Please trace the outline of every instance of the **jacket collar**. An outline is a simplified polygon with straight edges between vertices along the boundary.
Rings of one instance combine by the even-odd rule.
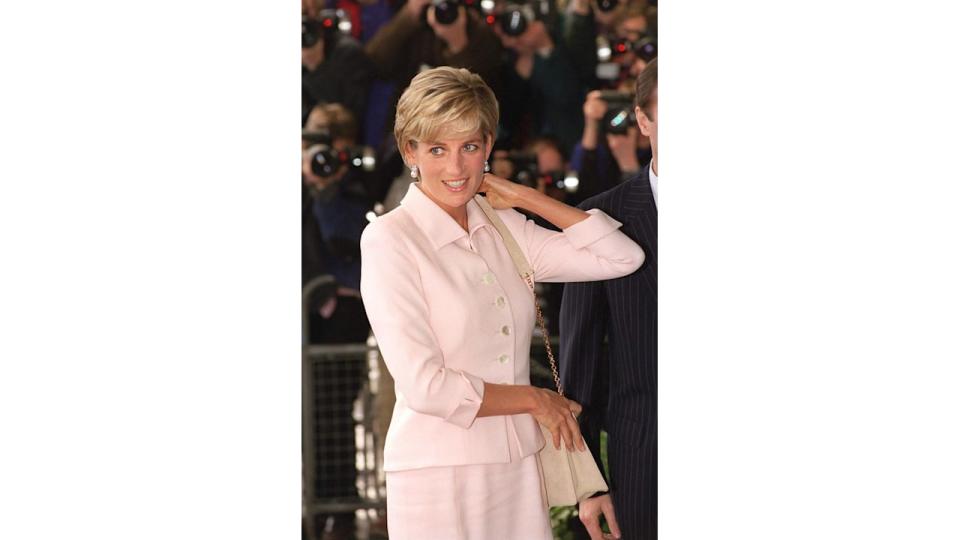
[[[426,235],[430,240],[434,248],[438,250],[448,244],[468,234],[454,219],[421,191],[416,182],[409,184],[407,193],[400,203],[408,212],[416,224]],[[466,205],[469,230],[471,235],[478,229],[489,224],[489,222],[475,201],[471,200]]]

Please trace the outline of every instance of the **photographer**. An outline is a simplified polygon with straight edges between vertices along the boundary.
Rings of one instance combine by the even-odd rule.
[[[381,27],[364,48],[376,67],[378,77],[396,82],[397,90],[391,98],[384,132],[392,132],[394,111],[400,92],[408,86],[412,78],[424,67],[448,66],[467,69],[480,75],[496,93],[500,93],[501,46],[495,35],[474,11],[456,1],[428,0],[407,0],[388,23]]]
[[[571,162],[579,177],[578,201],[605,191],[634,176],[650,161],[652,155],[649,139],[641,134],[636,126],[636,118],[632,110],[631,94],[626,92],[596,90],[589,93],[583,107],[585,125],[580,142],[574,150]]]
[[[568,151],[576,142],[583,128],[581,116],[572,113],[582,101],[587,84],[575,67],[571,54],[561,36],[562,14],[543,11],[541,3],[528,2],[520,4],[508,4],[499,10],[494,28],[504,47],[508,49],[505,78],[507,89],[506,98],[501,100],[503,132],[500,138],[514,145],[521,144],[530,138],[543,135],[551,135],[559,141],[564,151]]]
[[[655,42],[655,33],[649,19],[651,13],[655,13],[655,9],[642,0],[575,0],[569,4],[564,29],[564,38],[575,53],[574,58],[577,68],[591,82],[591,88],[599,87],[614,88],[635,79],[651,57],[651,52],[642,46],[647,42]],[[607,58],[599,61],[598,56],[604,48],[608,49]],[[613,43],[626,46],[619,50]],[[602,38],[603,47],[598,44],[598,37]],[[639,56],[635,50],[641,50]]]
[[[356,166],[353,162],[355,158],[371,160],[372,154],[362,155],[362,150],[354,146],[357,133],[356,121],[347,109],[339,104],[326,104],[315,107],[307,122],[312,131],[306,131],[302,161],[302,175],[304,187],[303,221],[304,259],[304,284],[317,275],[330,274],[336,279],[337,287],[318,299],[311,321],[311,342],[328,342],[332,339],[344,339],[348,342],[365,342],[369,329],[358,301],[359,292],[359,236],[367,223],[366,214],[375,206],[370,190],[376,186],[373,173]],[[343,310],[351,311],[350,316],[342,317]]]
[[[310,110],[319,103],[340,103],[347,107],[356,119],[364,119],[365,103],[370,83],[373,77],[373,68],[358,42],[337,27],[344,13],[331,10],[321,10],[316,18],[304,16],[302,24],[302,123],[306,123],[306,118]]]

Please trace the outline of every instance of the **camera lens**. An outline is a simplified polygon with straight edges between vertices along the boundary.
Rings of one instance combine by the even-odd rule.
[[[338,153],[326,146],[322,146],[312,157],[311,162],[311,171],[317,176],[325,178],[332,176],[341,165]]]
[[[617,7],[618,0],[598,0],[597,5],[600,10],[604,12],[609,12],[613,10]]]
[[[522,10],[516,7],[512,7],[507,9],[503,14],[500,20],[501,28],[506,35],[513,37],[521,35],[527,29],[528,23]]]
[[[648,62],[657,57],[657,45],[655,41],[649,38],[645,38],[635,43],[633,48],[636,56]]]
[[[457,2],[449,0],[441,0],[433,2],[435,17],[438,23],[445,25],[453,24],[457,20],[458,14],[458,6]]]
[[[309,48],[314,46],[319,40],[321,36],[315,21],[309,21],[305,19],[302,22],[302,48]]]

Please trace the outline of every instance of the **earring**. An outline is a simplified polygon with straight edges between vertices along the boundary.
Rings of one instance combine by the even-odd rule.
[[[491,168],[489,162],[485,160],[484,165],[484,172],[490,172]]]
[[[411,178],[416,179],[419,177],[419,171],[417,166],[415,165],[414,165],[410,167],[410,174]]]

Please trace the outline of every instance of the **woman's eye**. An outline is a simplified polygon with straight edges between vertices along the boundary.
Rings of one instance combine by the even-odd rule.
[[[441,147],[434,147],[429,150],[432,155],[438,156],[442,154],[443,150]]]
[[[471,143],[467,143],[464,147],[465,150],[469,152],[473,152],[479,149],[478,145]]]

